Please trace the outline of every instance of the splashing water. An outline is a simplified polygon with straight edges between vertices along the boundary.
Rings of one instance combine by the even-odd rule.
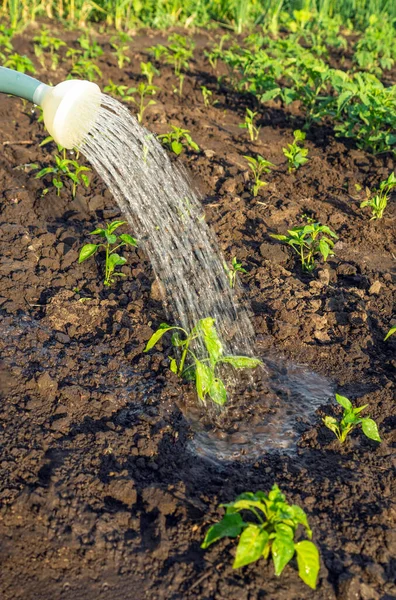
[[[172,162],[156,138],[136,120],[121,103],[103,94],[101,106],[95,125],[79,147],[106,183],[133,229],[133,233],[147,252],[156,276],[162,282],[164,304],[173,322],[190,331],[200,318],[215,317],[218,332],[227,353],[251,355],[255,347],[254,331],[246,309],[238,305],[235,290],[231,289],[224,268],[224,262],[215,239],[206,223],[199,197],[190,187],[186,173]],[[286,368],[264,359],[265,367],[256,369],[254,375],[227,377],[227,388],[231,384],[231,396],[227,406],[230,414],[241,401],[237,386],[244,397],[236,420],[242,425],[235,444],[235,435],[230,440],[214,438],[204,424],[201,406],[195,416],[183,411],[190,422],[195,433],[194,450],[211,459],[229,459],[247,453],[251,456],[269,449],[289,449],[294,447],[298,436],[298,422],[303,418],[308,424],[317,407],[327,399],[331,392],[328,382],[315,374],[301,369]],[[255,392],[250,403],[249,388]]]
[[[164,290],[164,303],[174,322],[189,330],[201,319],[209,316],[216,319],[216,326],[224,346],[228,352],[250,354],[254,345],[254,332],[246,311],[237,305],[234,291],[230,288],[223,261],[215,240],[207,224],[199,198],[192,190],[183,171],[172,163],[164,149],[154,136],[137,121],[121,103],[102,94],[102,105],[95,125],[85,139],[80,149],[105,181],[133,228],[133,232],[149,256],[156,276],[162,282]]]

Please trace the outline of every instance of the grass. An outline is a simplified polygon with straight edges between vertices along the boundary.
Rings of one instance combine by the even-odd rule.
[[[85,27],[88,22],[103,22],[120,30],[127,30],[132,27],[145,26],[162,29],[177,25],[188,26],[210,27],[221,25],[238,33],[242,33],[246,28],[266,23],[271,27],[300,11],[301,18],[308,12],[314,14],[319,21],[339,15],[344,24],[349,21],[355,28],[362,29],[368,26],[371,15],[375,15],[387,21],[396,19],[396,3],[392,0],[209,0],[143,0],[139,2],[134,0],[2,0],[0,13],[2,18],[6,19],[13,29],[17,29],[43,16],[62,21],[69,26]]]

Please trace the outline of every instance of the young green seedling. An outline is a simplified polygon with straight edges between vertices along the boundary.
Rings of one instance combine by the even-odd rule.
[[[55,155],[55,165],[41,169],[36,175],[35,178],[41,178],[49,174],[55,175],[52,179],[52,184],[56,187],[58,196],[60,195],[60,191],[64,186],[63,179],[69,179],[72,183],[72,195],[74,199],[76,194],[77,186],[83,184],[88,188],[90,183],[88,178],[85,173],[92,170],[90,168],[79,164],[77,154],[75,160],[67,158],[66,149],[58,146],[59,155]],[[51,136],[43,141],[40,145],[41,147],[50,141],[53,141]],[[43,193],[47,193],[48,187]]]
[[[22,73],[31,72],[29,73],[35,74],[36,70],[32,62],[28,57],[24,56],[15,53],[9,55],[3,64],[4,66]]]
[[[83,33],[78,40],[78,41],[83,52],[83,57],[87,59],[94,59],[98,58],[103,55],[103,50],[99,44],[95,40],[91,39],[89,33]]]
[[[280,576],[286,566],[296,553],[299,576],[312,589],[316,588],[317,580],[320,566],[318,549],[312,541],[312,533],[305,513],[298,505],[289,505],[276,483],[268,494],[261,491],[255,493],[246,492],[238,496],[234,502],[219,505],[227,510],[220,522],[211,526],[207,532],[201,547],[205,549],[215,542],[225,537],[236,538],[240,536],[233,565],[234,569],[241,568],[262,558],[267,560],[271,555],[276,575]],[[294,538],[299,524],[304,527],[308,539],[295,543]],[[240,515],[243,510],[244,516]]]
[[[371,207],[372,215],[371,220],[381,219],[389,201],[391,191],[396,187],[396,177],[393,171],[391,172],[388,178],[380,183],[379,188],[373,196],[369,189],[366,189],[367,199],[360,204],[360,207],[363,208],[367,206]]]
[[[262,364],[260,360],[253,357],[225,355],[223,346],[218,336],[213,318],[209,317],[197,321],[199,322],[189,332],[183,328],[162,323],[157,331],[150,338],[144,351],[150,351],[166,332],[174,331],[171,340],[173,346],[180,351],[178,358],[172,358],[170,364],[170,370],[185,379],[195,382],[198,398],[205,404],[208,396],[215,404],[224,405],[227,399],[227,392],[224,383],[216,374],[216,370],[219,365],[229,364],[236,369],[250,369]]]
[[[190,135],[190,131],[175,126],[171,126],[172,130],[168,133],[159,135],[158,138],[164,146],[166,146],[171,150],[178,156],[180,155],[184,148],[188,148],[199,152],[200,150],[199,146],[193,141]]]
[[[352,404],[348,398],[336,394],[336,401],[344,408],[343,417],[339,423],[335,417],[326,416],[323,418],[323,422],[336,436],[340,443],[344,443],[348,435],[356,426],[361,425],[362,430],[366,437],[375,441],[381,442],[381,439],[379,435],[377,425],[374,420],[368,417],[360,417],[359,414],[369,405],[360,406],[362,407],[353,408]]]
[[[128,86],[120,84],[115,84],[110,78],[108,85],[104,87],[104,92],[117,96],[122,100],[126,102],[130,102],[134,100],[131,94],[135,88],[128,88]]]
[[[246,108],[246,114],[244,123],[240,123],[239,126],[241,128],[247,129],[250,137],[250,141],[254,141],[258,140],[261,127],[255,127],[254,120],[258,113],[252,111],[248,108]]]
[[[237,261],[236,257],[232,258],[231,266],[224,262],[224,268],[228,278],[229,282],[230,288],[234,288],[236,283],[236,277],[238,273],[246,274],[247,272],[242,266],[243,263]]]
[[[117,43],[119,38],[115,36],[111,38],[110,43],[114,51],[119,69],[123,69],[125,63],[130,63],[131,59],[127,56],[126,52],[130,49],[128,44]]]
[[[115,267],[124,265],[128,260],[121,256],[115,251],[124,246],[130,246],[137,247],[137,240],[128,234],[115,235],[114,231],[127,222],[124,221],[114,221],[105,228],[98,228],[91,232],[90,235],[98,235],[107,240],[103,243],[95,244],[87,244],[82,247],[79,256],[78,262],[81,263],[97,253],[103,247],[106,253],[104,285],[109,286],[114,283],[116,277],[125,277],[124,273],[115,272]]]
[[[81,56],[74,64],[67,78],[68,79],[72,79],[76,78],[83,79],[87,79],[92,82],[102,77],[102,73],[100,69],[92,60],[82,57]]]
[[[137,118],[139,122],[142,122],[144,113],[148,107],[157,104],[152,98],[145,102],[146,96],[154,96],[159,88],[153,85],[149,85],[143,82],[140,82],[137,87],[129,88],[128,90],[128,94],[137,94],[137,98],[130,96],[130,101],[135,104],[138,108]]]
[[[57,54],[59,48],[66,45],[61,39],[51,36],[49,31],[47,29],[43,29],[40,33],[40,35],[33,38],[34,43],[35,41],[34,48],[35,54],[39,60],[42,67],[45,68],[45,59],[44,50],[48,50],[50,57],[50,66],[51,70],[55,70],[58,66],[59,62],[59,58]]]
[[[155,75],[158,76],[160,75],[160,72],[154,67],[152,63],[148,61],[147,63],[143,62],[140,63],[141,73],[143,76],[147,78],[148,85],[151,86],[153,83],[153,79]]]
[[[273,238],[281,241],[286,244],[290,245],[300,257],[302,268],[304,271],[311,272],[315,267],[315,257],[320,254],[326,262],[328,256],[334,256],[332,249],[335,242],[326,236],[330,235],[334,240],[339,238],[330,228],[319,223],[309,223],[308,225],[295,227],[288,231],[288,235],[284,235],[270,234]]]
[[[288,161],[288,167],[289,173],[297,169],[308,161],[307,154],[308,156],[308,149],[302,147],[304,141],[306,137],[306,134],[300,130],[293,131],[294,141],[292,144],[288,144],[288,148],[282,148],[283,153]]]
[[[267,185],[267,182],[261,180],[261,176],[265,173],[269,173],[272,167],[276,166],[275,165],[258,154],[256,158],[248,156],[243,156],[248,162],[254,178],[253,191],[253,196],[256,197],[261,187]]]
[[[213,94],[214,93],[205,86],[201,86],[201,90],[204,102],[204,104],[207,108],[211,104],[210,99]]]
[[[384,339],[385,342],[389,338],[396,333],[396,325],[395,325],[391,327],[391,328],[386,335]]]

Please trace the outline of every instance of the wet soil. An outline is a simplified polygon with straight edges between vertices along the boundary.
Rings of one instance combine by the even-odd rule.
[[[197,49],[185,80],[183,98],[173,92],[176,82],[169,67],[162,66],[156,105],[147,110],[147,126],[157,134],[167,132],[171,123],[189,129],[202,152],[184,152],[180,157],[201,193],[207,221],[216,232],[225,257],[243,259],[248,273],[240,279],[240,291],[250,304],[261,357],[266,357],[268,371],[314,373],[328,383],[329,389],[313,421],[302,422],[294,452],[260,447],[260,452],[229,457],[201,451],[202,432],[209,432],[225,447],[245,445],[246,403],[232,409],[232,418],[225,430],[218,415],[212,426],[197,410],[192,390],[168,372],[168,345],[147,355],[141,352],[154,329],[166,316],[152,270],[143,249],[125,250],[124,279],[108,290],[102,286],[102,256],[78,265],[78,252],[96,226],[121,215],[116,204],[96,173],[88,190],[80,188],[75,199],[66,185],[58,198],[53,188],[43,197],[44,181],[35,179],[33,163],[47,167],[53,147],[38,147],[46,135],[32,107],[15,98],[0,97],[1,140],[0,265],[1,528],[1,598],[8,600],[218,599],[229,600],[390,600],[396,597],[394,584],[396,546],[393,466],[395,437],[394,385],[396,337],[384,343],[383,337],[394,322],[395,202],[391,201],[381,222],[369,221],[369,214],[359,206],[365,186],[375,187],[395,166],[390,155],[374,157],[355,148],[351,142],[335,138],[329,126],[314,126],[308,135],[309,163],[290,175],[281,150],[303,123],[298,104],[284,109],[277,103],[260,109],[262,132],[254,144],[238,126],[252,100],[220,86],[202,51],[217,34],[207,33],[196,35]],[[274,482],[307,512],[321,556],[321,571],[316,592],[302,584],[293,561],[278,580],[264,560],[238,571],[231,570],[234,543],[225,539],[205,552],[199,548],[206,529],[221,513],[217,506],[245,490],[267,490]],[[311,276],[303,275],[294,254],[268,236],[301,222],[304,213],[329,226],[339,235],[334,256]],[[376,444],[355,431],[342,448],[320,421],[324,414],[339,414],[330,393],[333,389],[370,408],[370,414],[377,422],[384,442]],[[132,86],[140,80],[140,60],[148,60],[144,49],[166,38],[145,31],[134,37],[128,65],[120,72],[105,35],[98,37],[106,53],[97,61],[103,72],[102,88],[110,80]],[[244,155],[258,153],[278,166],[267,176],[268,185],[254,199]],[[32,29],[15,40],[17,51],[27,53],[38,67],[38,77],[56,84],[65,78],[71,63],[63,61],[55,72],[40,68],[33,54]],[[200,88],[203,84],[213,91],[212,106],[204,107]],[[71,45],[79,35],[68,32],[61,36]],[[261,407],[264,424],[269,407]]]

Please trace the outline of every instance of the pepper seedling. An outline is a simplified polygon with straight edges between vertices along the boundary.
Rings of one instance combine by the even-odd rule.
[[[301,261],[302,269],[307,272],[312,272],[316,265],[315,258],[317,255],[321,255],[325,262],[329,256],[335,255],[332,249],[335,243],[326,235],[330,235],[333,239],[338,239],[338,236],[327,226],[316,223],[309,223],[308,225],[295,227],[288,231],[288,235],[269,234],[271,237],[291,246],[296,251],[299,256]]]
[[[106,253],[105,266],[105,272],[104,285],[109,286],[115,282],[115,277],[125,277],[125,273],[115,272],[115,267],[124,265],[127,261],[126,258],[120,256],[116,250],[124,246],[130,246],[137,247],[137,240],[128,234],[122,234],[118,236],[114,234],[115,230],[126,223],[126,221],[114,221],[105,228],[97,228],[88,235],[98,235],[106,239],[106,243],[92,244],[87,244],[82,247],[79,255],[78,262],[81,263],[93,256],[100,248],[104,248]],[[115,244],[115,247],[111,247]]]
[[[261,128],[255,126],[254,121],[258,113],[252,111],[248,108],[246,108],[245,122],[239,124],[239,127],[248,130],[249,136],[251,141],[257,141],[259,137],[260,130]]]
[[[178,156],[180,155],[184,148],[189,148],[197,152],[201,152],[199,146],[193,141],[189,130],[184,129],[171,125],[172,131],[168,132],[170,133],[158,135],[158,138],[164,146],[166,146],[171,150]]]
[[[396,187],[396,177],[393,171],[391,172],[388,178],[380,183],[379,188],[373,196],[370,190],[366,188],[366,192],[367,198],[360,205],[361,209],[367,206],[371,207],[372,215],[371,220],[381,219],[389,201],[391,191]]]
[[[274,564],[275,573],[278,577],[296,553],[300,578],[312,589],[316,589],[317,580],[320,566],[318,549],[312,541],[312,533],[305,513],[298,505],[289,505],[276,483],[268,494],[261,491],[255,493],[246,492],[238,496],[234,502],[219,505],[227,510],[221,521],[211,526],[207,532],[201,547],[205,549],[215,542],[225,537],[235,538],[239,537],[233,568],[237,569],[252,563],[262,558],[267,559],[271,556]],[[296,543],[294,539],[297,529],[300,524],[304,527],[308,539]],[[244,510],[244,518],[240,515]]]
[[[261,180],[261,176],[265,173],[269,173],[272,167],[276,166],[269,161],[265,159],[260,155],[257,155],[256,158],[244,155],[244,158],[249,162],[249,167],[252,171],[254,180],[253,187],[253,196],[256,197],[261,187],[267,185],[267,182]]]
[[[215,319],[208,317],[200,320],[189,332],[182,327],[162,323],[159,328],[148,341],[144,352],[147,352],[155,346],[165,333],[173,331],[171,341],[173,346],[180,351],[180,357],[171,359],[170,370],[177,375],[195,383],[198,397],[205,405],[207,396],[216,404],[225,405],[227,398],[227,392],[224,383],[216,374],[216,367],[221,364],[229,364],[236,369],[254,368],[262,364],[260,359],[244,356],[225,355],[223,347],[216,330]],[[187,359],[191,361],[187,365]],[[199,351],[200,357],[196,356]]]
[[[308,149],[302,147],[304,141],[306,137],[306,134],[300,130],[296,130],[293,132],[294,140],[292,144],[288,144],[288,148],[282,148],[282,151],[288,161],[288,171],[291,172],[294,170],[296,170],[308,161],[307,154],[308,156]]]
[[[377,425],[374,420],[368,417],[360,417],[359,414],[368,406],[367,404],[357,408],[353,408],[352,404],[348,398],[336,394],[336,400],[344,409],[343,417],[339,423],[336,418],[329,416],[324,416],[323,421],[324,425],[330,429],[336,436],[340,443],[344,443],[348,435],[356,426],[361,425],[362,430],[366,437],[375,441],[381,442]]]
[[[242,267],[242,263],[237,261],[236,257],[232,258],[231,266],[224,262],[224,268],[228,278],[229,282],[230,288],[234,288],[235,286],[237,273],[247,274],[247,271]]]

